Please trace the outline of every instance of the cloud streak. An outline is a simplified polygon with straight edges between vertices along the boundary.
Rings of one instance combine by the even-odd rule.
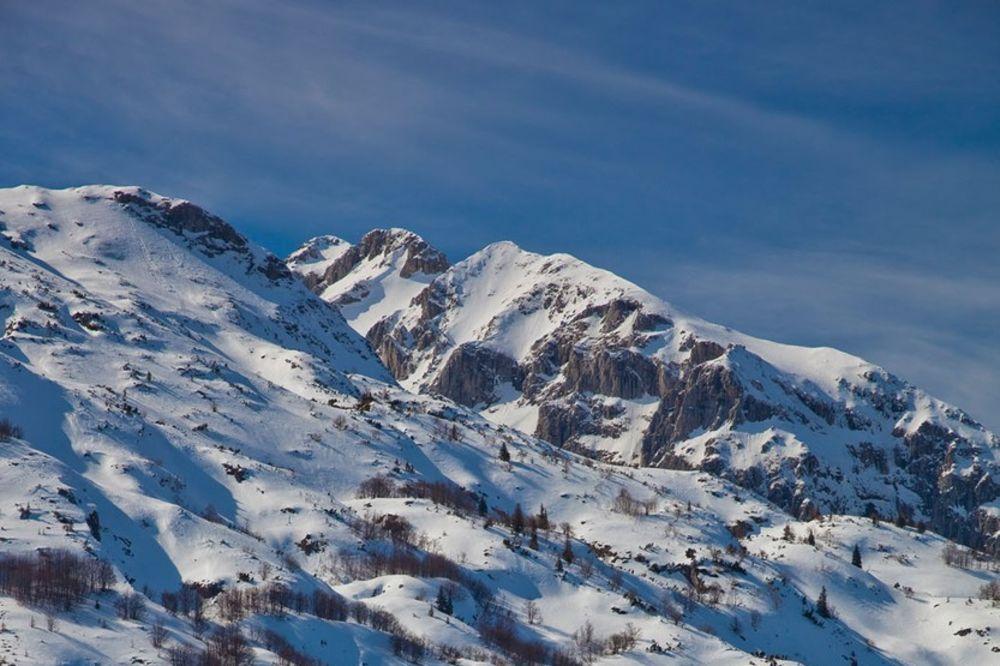
[[[707,1],[626,6],[507,4],[503,5],[292,2],[101,2],[68,4],[40,0],[3,6],[0,27],[0,182],[60,185],[97,181],[130,182],[197,200],[230,218],[257,239],[283,253],[311,234],[335,232],[354,239],[373,225],[410,225],[457,258],[502,237],[540,251],[568,251],[621,273],[683,307],[754,333],[788,341],[839,345],[915,380],[988,420],[1000,402],[997,305],[1000,189],[1000,49],[988,30],[994,10],[910,8],[904,26],[893,3],[821,8],[794,3],[724,10]]]

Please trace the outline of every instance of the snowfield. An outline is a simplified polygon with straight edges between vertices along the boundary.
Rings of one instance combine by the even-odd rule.
[[[363,279],[393,299],[343,305],[344,314],[313,293],[286,265],[198,206],[133,187],[92,186],[63,190],[21,187],[0,191],[0,310],[5,324],[0,349],[0,653],[0,664],[274,663],[377,664],[421,663],[672,664],[983,664],[1000,662],[1000,609],[980,591],[997,578],[997,565],[931,531],[832,512],[801,522],[758,494],[704,471],[616,466],[561,449],[467,406],[400,386],[352,325],[402,315],[418,290],[395,269],[370,269]],[[108,562],[114,576],[65,591],[46,584],[63,549],[78,563]],[[322,272],[350,249],[340,240],[327,237],[293,260]],[[529,316],[496,343],[516,355],[549,323]],[[491,324],[472,307],[450,328],[457,341]],[[511,287],[485,275],[464,296],[474,300]],[[849,356],[823,351],[823,368],[836,359],[836,374],[862,371]],[[758,457],[770,436],[760,436],[732,455]],[[799,352],[781,356],[803,373],[816,358]],[[69,580],[79,572],[65,566],[56,573]],[[490,252],[518,262],[502,245]]]

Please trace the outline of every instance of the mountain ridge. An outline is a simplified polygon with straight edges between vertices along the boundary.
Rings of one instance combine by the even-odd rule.
[[[225,221],[193,204],[132,187],[0,190],[0,622],[0,662],[73,663],[540,664],[842,663],[987,662],[1000,648],[991,634],[990,560],[929,531],[842,515],[800,521],[763,497],[707,472],[604,464],[494,422],[447,398],[410,392],[397,383],[366,341],[346,323],[364,314],[365,299],[344,317]],[[373,281],[392,287],[407,251],[365,253]],[[702,344],[684,352],[707,360],[714,350]],[[616,322],[627,310],[616,306],[599,315]],[[418,271],[406,280],[432,281]]]
[[[349,323],[372,344],[394,376],[410,390],[440,394],[476,409],[493,420],[554,443],[619,463],[705,469],[763,494],[802,518],[824,511],[880,514],[934,525],[935,529],[979,548],[998,549],[999,438],[962,411],[936,399],[872,363],[829,347],[806,348],[763,340],[687,315],[632,283],[566,254],[539,255],[502,240],[449,267],[438,267],[394,302],[381,290],[357,291],[365,276],[345,274],[355,290]],[[336,279],[325,283],[322,296],[335,304],[344,297]],[[856,478],[859,473],[869,475],[848,493],[838,480]],[[400,271],[391,279],[406,281]]]

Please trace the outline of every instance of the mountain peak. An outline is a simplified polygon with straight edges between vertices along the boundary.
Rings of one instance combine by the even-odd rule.
[[[310,240],[288,258],[288,267],[302,277],[308,287],[328,301],[338,305],[346,319],[355,329],[363,334],[378,321],[409,306],[413,298],[432,280],[450,267],[447,257],[417,234],[402,227],[375,228],[365,234],[355,246],[333,236],[325,236]]]
[[[1000,490],[991,480],[1000,470],[994,435],[956,409],[856,357],[828,348],[806,348],[762,340],[686,315],[631,282],[567,254],[544,255],[528,251],[509,241],[494,242],[423,283],[408,279],[405,291],[395,282],[370,277],[382,269],[390,234],[382,230],[369,239],[371,261],[345,270],[339,287],[322,295],[341,306],[350,324],[365,337],[405,388],[439,394],[478,411],[491,420],[600,459],[627,464],[693,467],[719,474],[764,495],[793,514],[808,518],[818,511],[865,513],[870,505],[881,514],[905,513],[933,523],[935,529],[978,547],[1000,548],[1000,534],[994,535],[986,517]],[[826,478],[850,478],[866,468],[865,482],[829,484]],[[934,469],[935,479],[924,479],[926,469]]]
[[[488,244],[481,249],[476,254],[522,253],[527,254],[535,254],[522,248],[514,242],[509,240],[499,240]]]
[[[320,280],[326,269],[344,253],[351,249],[351,244],[347,241],[334,235],[321,235],[310,239],[287,257],[285,263],[293,271],[303,276],[311,286]]]
[[[407,278],[417,273],[433,275],[447,270],[450,264],[444,254],[432,246],[416,233],[402,228],[393,227],[384,229],[373,229],[363,236],[358,246],[359,250],[358,261],[362,259],[374,259],[380,256],[387,257],[395,252],[405,250],[405,255],[399,269],[400,277]]]

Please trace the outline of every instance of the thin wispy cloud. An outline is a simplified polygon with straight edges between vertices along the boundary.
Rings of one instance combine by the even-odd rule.
[[[411,226],[457,258],[502,237],[539,251],[567,251],[619,272],[688,310],[782,341],[840,345],[919,382],[988,421],[1000,403],[1000,359],[990,353],[1000,321],[994,302],[1000,229],[1000,47],[987,28],[998,15],[992,8],[914,6],[901,21],[896,3],[819,7],[796,3],[724,8],[705,2],[642,5],[401,3],[129,2],[59,3],[44,1],[3,5],[0,26],[0,179],[7,183],[133,182],[207,204],[280,253],[310,235],[333,232],[353,239],[374,225]],[[782,327],[768,322],[793,312]]]

